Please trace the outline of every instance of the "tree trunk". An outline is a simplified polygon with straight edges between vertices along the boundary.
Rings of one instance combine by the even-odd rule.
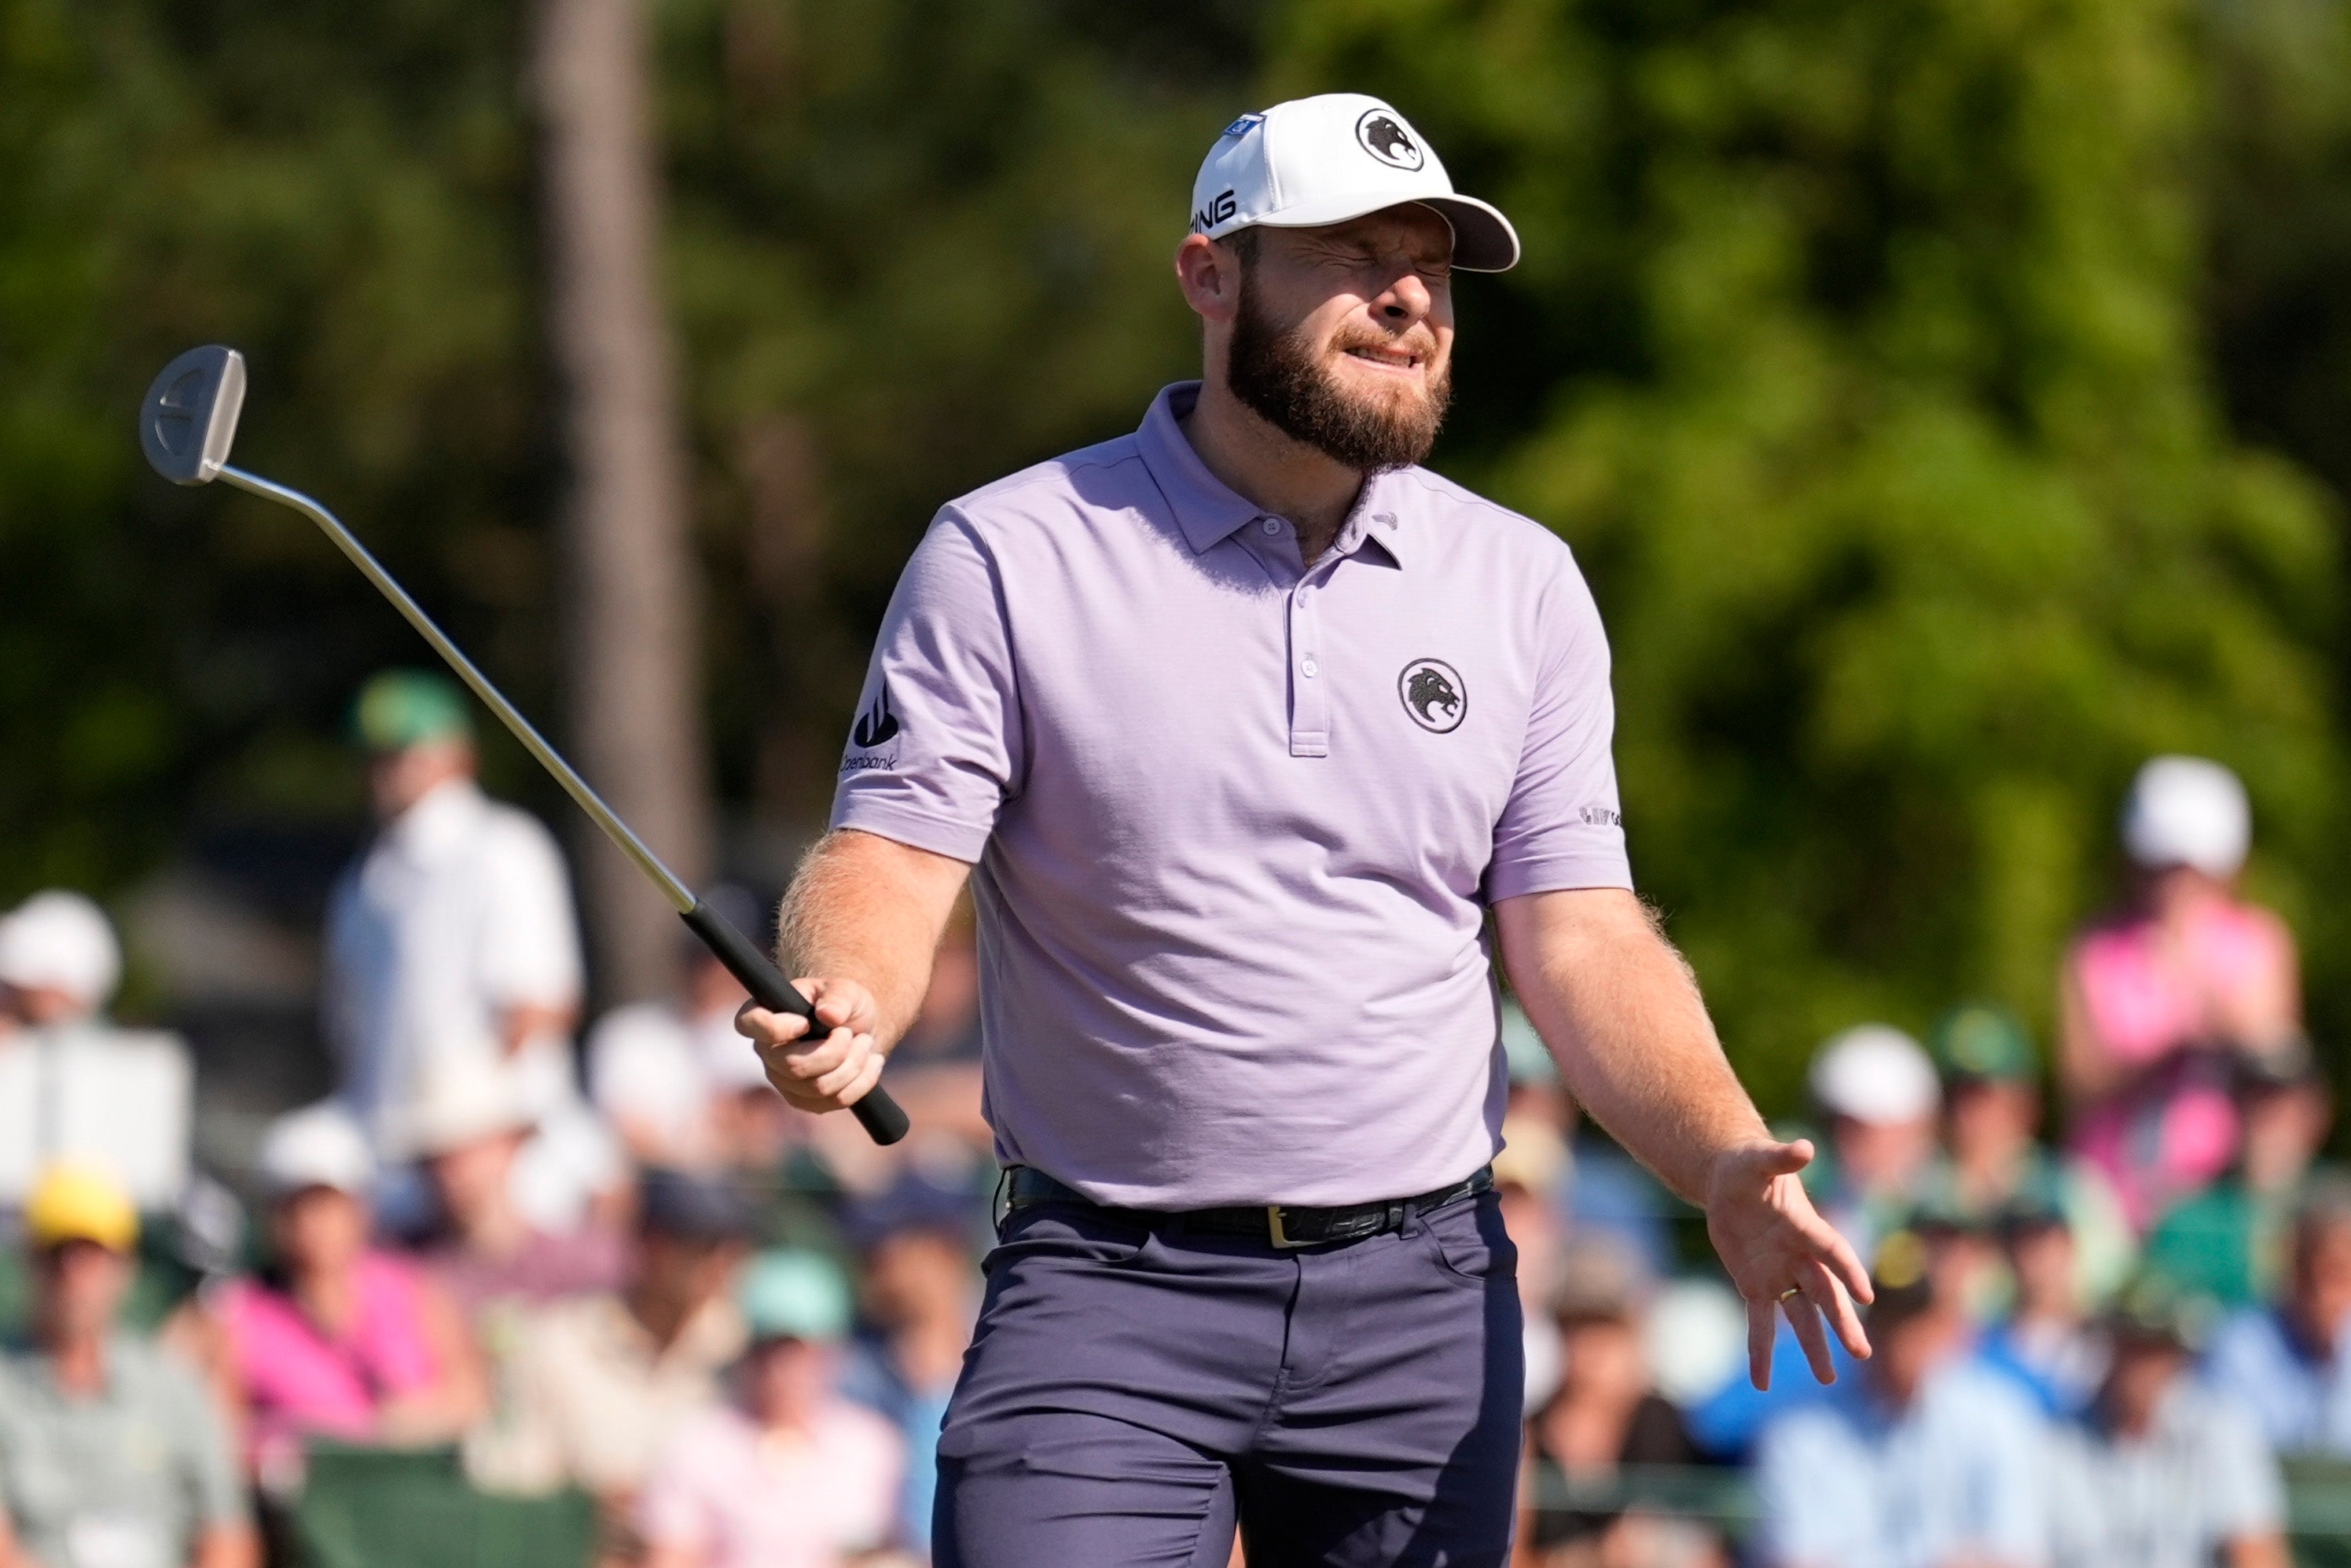
[[[568,714],[579,766],[621,815],[690,883],[707,873],[711,827],[696,641],[695,582],[674,364],[659,288],[657,178],[648,100],[645,27],[637,0],[538,0],[532,65],[543,133],[544,235],[553,355],[563,386],[561,423],[571,480],[562,517]],[[601,998],[616,1001],[653,995],[674,983],[678,926],[666,904],[601,836],[583,825],[580,837],[583,905]]]

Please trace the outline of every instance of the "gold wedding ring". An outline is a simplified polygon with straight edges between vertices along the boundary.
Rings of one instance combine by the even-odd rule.
[[[1776,1300],[1780,1302],[1783,1302],[1800,1294],[1801,1287],[1792,1286],[1779,1294]]]

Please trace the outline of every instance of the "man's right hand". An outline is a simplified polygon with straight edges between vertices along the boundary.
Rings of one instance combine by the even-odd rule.
[[[770,1084],[792,1105],[815,1113],[847,1108],[871,1092],[879,1082],[886,1056],[875,1039],[881,1015],[874,996],[858,980],[801,977],[791,982],[812,1001],[820,1024],[829,1031],[821,1038],[810,1040],[808,1024],[796,1015],[777,1013],[748,1002],[737,1014],[736,1030],[755,1043]]]

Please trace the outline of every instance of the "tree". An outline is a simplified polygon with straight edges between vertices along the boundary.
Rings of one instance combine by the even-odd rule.
[[[2106,896],[2115,803],[2137,762],[2160,748],[2214,754],[2247,775],[2261,820],[2257,882],[2320,941],[2315,979],[2343,1007],[2337,928],[2316,898],[2340,867],[2334,787],[2342,760],[2327,661],[2341,576],[2328,502],[2302,472],[2231,437],[2210,390],[2196,318],[2203,241],[2189,157],[2201,133],[2192,13],[2176,0],[1679,0],[1551,5],[1390,0],[1298,5],[1272,53],[1280,92],[1362,82],[1417,115],[1468,188],[1493,193],[1526,230],[1529,264],[1500,286],[1466,283],[1463,437],[1443,459],[1566,534],[1583,559],[1613,630],[1623,779],[1636,871],[1699,968],[1735,1056],[1773,1105],[1794,1108],[1803,1060],[1826,1031],[1873,1015],[1917,1028],[1962,995],[1991,995],[2048,1024],[2056,957],[2068,927]]]
[[[647,84],[646,41],[637,0],[538,0],[532,64],[544,130],[549,327],[562,376],[563,422],[572,479],[564,514],[568,695],[580,764],[623,819],[689,883],[705,874],[710,852],[708,773],[699,680],[695,579],[674,366],[658,265],[660,215]],[[626,859],[584,823],[577,835],[587,918],[604,995],[627,1000],[660,993],[674,984],[674,926]]]

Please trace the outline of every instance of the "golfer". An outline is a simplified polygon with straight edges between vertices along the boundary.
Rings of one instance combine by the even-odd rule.
[[[1602,623],[1569,550],[1549,531],[1421,469],[1447,408],[1456,272],[1510,268],[1519,241],[1495,208],[1455,193],[1433,150],[1393,107],[1344,93],[1285,103],[1228,126],[1202,167],[1175,271],[1204,329],[1205,378],[1161,392],[1134,434],[1038,465],[946,506],[914,554],[886,617],[844,760],[832,823],[787,895],[783,949],[831,1033],[811,1046],[799,1020],[747,1007],[739,1019],[782,1093],[812,1110],[854,1103],[918,1008],[952,901],[971,877],[981,934],[987,1109],[1008,1180],[985,1305],[941,1437],[934,1552],[949,1568],[1225,1563],[1237,1520],[1251,1562],[1272,1566],[1505,1563],[1521,1436],[1520,1329],[1513,1254],[1489,1185],[1506,1091],[1488,915],[1515,989],[1580,1102],[1706,1217],[1750,1312],[1751,1366],[1761,1381],[1782,1306],[1824,1380],[1832,1331],[1859,1355],[1867,1278],[1798,1186],[1810,1148],[1774,1142],[1725,1061],[1688,971],[1632,892],[1611,757],[1613,712]]]

